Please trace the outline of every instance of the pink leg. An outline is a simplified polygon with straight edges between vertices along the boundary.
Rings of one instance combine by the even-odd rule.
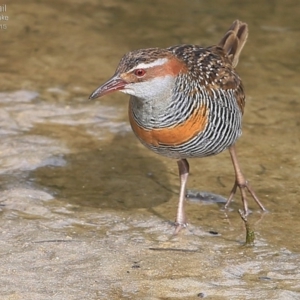
[[[246,190],[249,190],[248,191],[259,206],[263,211],[267,211],[266,210],[262,204],[249,184],[242,173],[239,165],[236,153],[235,146],[236,145],[234,145],[229,148],[229,150],[234,168],[236,177],[234,185],[231,191],[231,193],[225,205],[225,208],[227,208],[232,200],[238,186],[241,192],[244,211],[245,215],[247,215],[249,211],[248,210],[248,204],[246,194]]]
[[[176,219],[175,223],[176,225],[175,234],[176,234],[183,228],[187,226],[185,213],[184,204],[185,199],[186,195],[186,185],[189,173],[189,165],[186,159],[182,159],[177,161],[179,171],[180,179],[180,191],[179,200]]]

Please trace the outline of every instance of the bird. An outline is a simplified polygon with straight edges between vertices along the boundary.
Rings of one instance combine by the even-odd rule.
[[[241,21],[235,20],[217,45],[206,47],[190,44],[177,45],[166,48],[149,48],[130,51],[122,57],[113,76],[90,95],[89,99],[94,99],[108,94],[117,91],[130,95],[128,110],[129,120],[132,129],[136,136],[144,146],[158,154],[176,160],[178,165],[180,184],[179,200],[175,222],[175,234],[188,225],[184,206],[186,195],[186,187],[189,174],[189,164],[187,159],[200,158],[216,155],[228,149],[230,154],[235,174],[235,182],[225,205],[226,209],[232,200],[238,187],[241,193],[244,215],[249,215],[247,192],[251,195],[262,211],[266,210],[242,172],[237,157],[235,143],[242,133],[242,118],[245,106],[245,94],[242,81],[235,69],[238,63],[240,54],[248,38],[248,24]]]

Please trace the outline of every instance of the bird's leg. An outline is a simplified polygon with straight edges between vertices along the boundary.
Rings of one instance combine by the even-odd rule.
[[[175,234],[176,234],[183,228],[187,226],[185,213],[184,204],[185,199],[186,195],[186,185],[189,173],[189,165],[187,160],[186,159],[182,159],[177,161],[179,171],[180,181],[180,191],[179,200],[176,219],[175,223],[176,225]]]
[[[240,168],[235,149],[235,145],[234,145],[229,148],[229,150],[234,168],[235,174],[235,182],[230,195],[225,205],[225,209],[226,208],[228,207],[236,192],[238,186],[241,192],[245,216],[246,215],[248,214],[248,204],[246,194],[246,190],[249,190],[248,191],[259,206],[263,211],[267,211],[266,210],[262,204],[249,184],[242,173],[242,172]]]

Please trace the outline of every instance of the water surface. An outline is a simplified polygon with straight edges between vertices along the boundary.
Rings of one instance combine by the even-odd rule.
[[[300,299],[300,241],[299,201],[300,157],[300,103],[299,72],[300,4],[296,0],[263,2],[217,1],[150,1],[70,1],[66,0],[7,3],[8,29],[1,31],[1,92],[0,97],[1,143],[0,147],[1,205],[1,298],[9,299],[196,299],[203,296],[210,299]],[[88,101],[89,93],[112,75],[121,56],[129,50],[150,47],[165,47],[182,43],[192,43],[208,46],[217,43],[235,18],[249,23],[250,36],[237,67],[244,82],[247,97],[242,136],[236,145],[243,171],[269,212],[263,215],[254,202],[249,199],[252,214],[247,218],[256,236],[254,247],[242,247],[245,236],[244,224],[236,211],[242,206],[238,192],[228,212],[223,211],[221,202],[188,201],[187,212],[190,226],[177,236],[172,236],[179,186],[176,162],[151,153],[137,142],[127,122],[127,95],[114,94],[100,100]],[[215,157],[190,160],[191,174],[188,184],[189,189],[208,192],[227,197],[235,180],[229,154],[225,152]]]

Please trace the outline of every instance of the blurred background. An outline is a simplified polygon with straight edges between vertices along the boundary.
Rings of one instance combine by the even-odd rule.
[[[46,178],[48,185],[59,186],[58,192],[62,189],[80,189],[85,177],[90,177],[87,182],[97,188],[99,176],[103,179],[117,172],[120,180],[127,180],[121,172],[132,172],[132,176],[141,170],[143,175],[158,173],[162,184],[168,180],[159,168],[163,159],[144,150],[133,137],[127,122],[127,95],[117,94],[92,102],[87,100],[91,92],[112,75],[123,54],[134,49],[152,47],[167,47],[174,44],[191,43],[208,46],[218,42],[233,20],[239,19],[249,24],[249,39],[243,51],[238,68],[246,89],[247,101],[244,122],[244,134],[238,146],[245,173],[260,185],[263,193],[272,194],[272,199],[291,185],[289,192],[296,192],[299,175],[299,154],[296,150],[299,145],[299,91],[298,76],[300,62],[298,58],[299,44],[299,26],[298,22],[300,5],[297,1],[271,1],[259,2],[216,1],[209,3],[201,1],[182,1],[178,3],[171,1],[153,1],[145,3],[141,1],[84,1],[32,1],[28,3],[18,2],[6,4],[7,28],[1,30],[1,89],[9,98],[3,99],[1,105],[2,121],[2,147],[7,155],[7,147],[12,147],[11,152],[18,152],[13,157],[3,156],[2,172],[17,170],[34,169],[51,165],[65,166],[58,171],[70,173],[66,169],[73,167],[71,174],[52,174],[59,182],[50,184],[50,179]],[[214,176],[233,175],[230,160],[222,157],[192,162],[192,171],[196,166]],[[24,145],[18,142],[17,134],[21,139],[34,139],[34,153],[23,149]],[[65,154],[85,152],[90,152],[82,157],[70,157],[80,161],[65,165]],[[102,165],[111,160],[116,168],[113,172],[106,170],[112,168]],[[77,171],[85,174],[75,174],[73,169],[79,164],[85,164],[85,170],[80,166]],[[208,175],[199,179],[199,186],[205,186]],[[48,153],[42,153],[39,159],[38,148],[42,148]],[[258,180],[253,176],[268,172]],[[37,180],[42,180],[46,174],[39,174]],[[116,189],[124,188],[124,183],[116,185]],[[276,193],[273,189],[284,183]],[[50,136],[56,141],[52,144],[49,140]],[[141,162],[141,156],[150,163]],[[42,172],[51,176],[48,169]],[[91,162],[91,167],[86,166],[86,161]],[[167,166],[175,165],[167,160]],[[103,201],[96,196],[95,202]],[[153,180],[148,178],[143,185]],[[131,178],[126,184],[131,185]],[[154,173],[153,168],[160,170]],[[3,143],[8,138],[10,142]],[[67,179],[72,174],[73,178]]]
[[[208,46],[216,44],[236,18],[249,24],[249,38],[241,55],[237,69],[244,83],[247,98],[242,135],[236,146],[243,170],[264,205],[271,212],[260,220],[261,214],[255,203],[250,199],[251,216],[257,225],[259,245],[289,250],[294,255],[292,269],[297,266],[300,243],[298,238],[300,233],[299,208],[300,150],[300,88],[299,83],[300,61],[300,2],[296,0],[244,1],[230,0],[207,1],[201,0],[165,1],[77,0],[49,1],[37,0],[33,1],[8,1],[1,6],[0,19],[0,79],[0,172],[3,254],[7,254],[14,245],[21,245],[29,240],[47,240],[47,234],[53,231],[59,235],[54,240],[71,236],[92,237],[89,224],[98,224],[96,232],[99,240],[113,221],[120,222],[134,214],[139,221],[128,232],[129,238],[134,230],[153,216],[164,222],[175,218],[179,185],[176,162],[155,155],[140,145],[131,131],[127,118],[128,96],[118,93],[93,101],[88,100],[89,95],[101,84],[112,76],[121,57],[129,50],[152,47],[163,47],[184,43]],[[227,197],[233,185],[234,175],[229,155],[225,152],[215,157],[190,160],[191,173],[188,189],[211,192]],[[224,231],[227,243],[243,235],[243,226],[236,210],[242,206],[238,192],[226,219],[221,204],[188,203],[187,211],[190,223],[206,230]],[[16,256],[3,263],[6,269],[16,261]],[[95,256],[96,250],[93,245],[84,252]],[[30,261],[32,252],[25,252],[23,261]],[[13,288],[7,284],[4,292],[11,296]],[[295,291],[299,285],[287,285],[286,290]],[[268,299],[277,299],[275,294],[266,294]],[[21,238],[19,234],[23,227],[28,229]],[[16,295],[24,295],[24,290],[20,287]],[[279,255],[282,264],[287,257]],[[46,291],[43,300],[52,294]],[[167,228],[167,235],[172,233],[172,228]],[[275,257],[267,256],[266,260],[272,261]],[[126,297],[122,293],[116,299]]]

